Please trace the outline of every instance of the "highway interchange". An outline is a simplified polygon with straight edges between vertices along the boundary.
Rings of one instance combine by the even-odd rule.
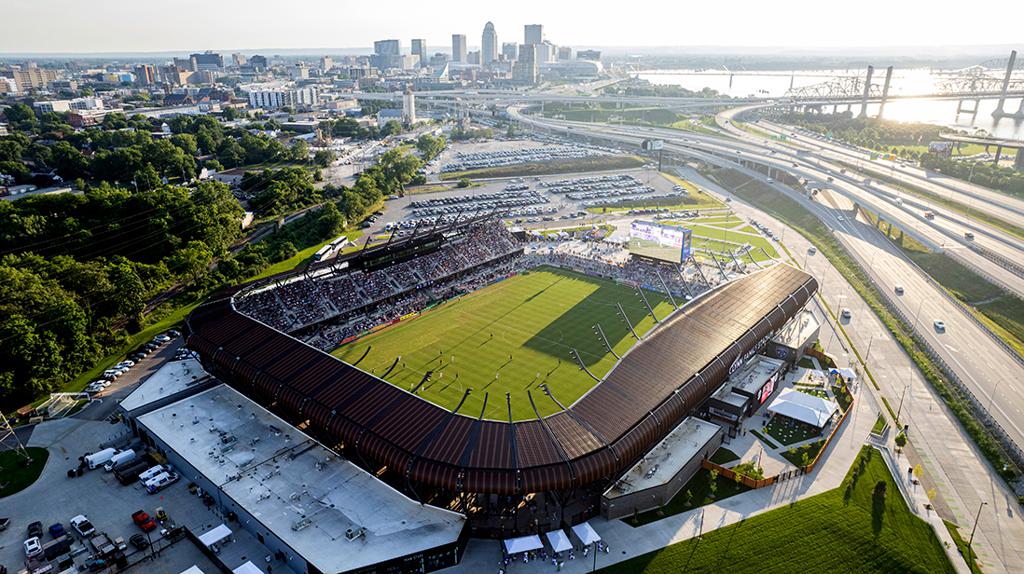
[[[735,116],[750,108],[733,109],[718,115],[721,137],[664,129],[553,120],[523,113],[523,107],[513,106],[508,109],[513,120],[540,130],[637,146],[645,138],[663,139],[666,153],[740,171],[790,196],[816,215],[864,268],[881,292],[909,319],[926,342],[955,373],[1017,445],[1024,445],[1024,364],[953,299],[853,210],[853,202],[883,217],[931,248],[943,250],[991,281],[1020,296],[1024,294],[1024,276],[1012,263],[1024,261],[1024,246],[1018,238],[983,221],[971,219],[930,199],[909,194],[877,180],[879,175],[947,197],[1024,228],[1024,202],[951,178],[937,177],[916,168],[869,161],[868,153],[825,142],[761,120],[756,129],[776,135],[785,133],[788,141],[778,141],[734,126]],[[785,236],[797,264],[805,264],[822,282],[822,297],[834,316],[842,308],[850,308],[854,316],[843,326],[894,407],[907,389],[905,418],[912,425],[911,440],[960,524],[971,523],[979,502],[988,502],[976,542],[986,548],[986,570],[1014,572],[1024,568],[1019,540],[1024,540],[1024,521],[1016,514],[1019,507],[1009,488],[997,476],[899,346],[849,284],[823,257],[808,258],[806,240],[793,231]],[[777,180],[786,172],[821,190],[818,195],[801,193]],[[752,166],[771,167],[774,180]],[[933,327],[936,319],[946,324],[944,333]],[[926,219],[923,212],[934,211],[935,219]],[[968,230],[974,234],[974,241],[963,237]],[[761,212],[756,218],[763,221],[771,219]]]

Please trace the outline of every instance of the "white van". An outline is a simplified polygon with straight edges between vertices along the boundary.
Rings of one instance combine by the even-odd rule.
[[[171,470],[169,466],[161,465],[157,465],[148,469],[139,475],[140,482],[144,484],[151,479],[160,474],[168,472]]]
[[[152,478],[145,483],[146,490],[151,494],[154,494],[178,480],[178,475],[175,473],[164,472]]]
[[[132,448],[115,454],[104,466],[104,470],[108,472],[113,471],[115,467],[124,463],[128,463],[132,461],[136,458],[136,453]]]
[[[90,470],[94,469],[107,463],[114,455],[118,453],[117,449],[112,448],[108,448],[86,456],[85,461]]]

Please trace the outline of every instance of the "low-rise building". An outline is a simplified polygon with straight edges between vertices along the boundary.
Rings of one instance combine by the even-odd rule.
[[[670,502],[701,467],[703,459],[710,458],[722,443],[723,433],[719,425],[694,417],[687,417],[635,465],[627,471],[601,496],[601,515],[608,519],[618,519],[659,508]]]
[[[285,84],[276,83],[272,84],[253,84],[242,88],[248,95],[249,106],[253,108],[274,109],[285,107],[312,107],[318,103],[319,92],[316,86],[300,87]]]
[[[464,515],[414,501],[226,385],[219,385],[137,417],[135,424],[141,439],[166,457],[184,479],[213,496],[218,514],[231,517],[237,526],[250,532],[296,574],[318,573],[429,572],[457,565],[467,542]]]

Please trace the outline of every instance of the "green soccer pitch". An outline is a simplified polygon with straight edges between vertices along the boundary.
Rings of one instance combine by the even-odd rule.
[[[537,410],[543,417],[561,409],[543,393],[542,384],[567,408],[596,384],[574,361],[569,351],[575,347],[588,368],[596,377],[603,377],[616,363],[592,329],[599,322],[613,348],[621,356],[637,342],[617,313],[616,302],[622,306],[638,334],[642,336],[655,324],[635,289],[610,281],[546,266],[510,278],[434,308],[419,316],[341,347],[332,353],[348,363],[358,360],[369,347],[370,351],[357,367],[380,376],[400,357],[398,364],[385,380],[411,392],[430,371],[432,377],[420,387],[416,394],[449,410],[457,407],[467,388],[472,390],[459,412],[470,417],[479,417],[486,392],[489,396],[484,418],[507,421],[506,393],[510,393],[513,420],[536,418],[527,393],[531,393]],[[663,320],[674,308],[663,294],[644,291],[658,318]]]

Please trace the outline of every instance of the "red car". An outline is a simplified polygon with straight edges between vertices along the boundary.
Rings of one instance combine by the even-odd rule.
[[[144,532],[149,532],[157,528],[157,524],[144,510],[139,510],[131,515],[134,523]]]

